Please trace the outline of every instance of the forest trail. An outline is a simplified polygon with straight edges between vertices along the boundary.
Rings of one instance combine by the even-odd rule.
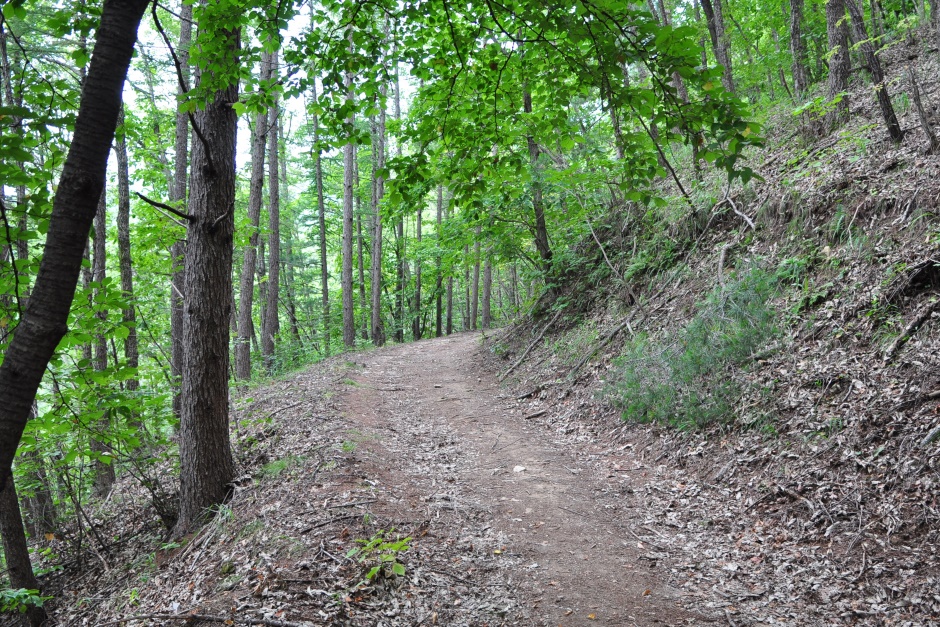
[[[575,447],[526,416],[509,393],[499,387],[493,374],[484,369],[480,334],[467,333],[359,354],[356,369],[336,404],[349,422],[361,424],[356,453],[363,475],[375,475],[388,490],[379,490],[373,510],[394,521],[425,514],[432,533],[444,523],[464,548],[498,564],[508,592],[525,612],[525,619],[513,624],[554,625],[657,625],[698,624],[707,618],[687,613],[678,604],[679,592],[668,587],[649,554],[651,549],[630,527],[624,513],[638,498],[644,472],[638,461],[620,457],[616,470],[586,442]],[[462,558],[452,559],[460,572]]]

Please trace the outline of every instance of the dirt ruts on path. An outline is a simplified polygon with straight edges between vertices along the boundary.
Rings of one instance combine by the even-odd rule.
[[[412,559],[420,560],[422,547],[437,543],[451,544],[460,551],[449,561],[461,582],[491,588],[494,606],[505,623],[527,625],[673,625],[711,622],[707,616],[690,614],[679,605],[679,592],[667,586],[653,546],[629,527],[626,514],[637,501],[644,480],[637,464],[621,454],[619,472],[612,472],[590,442],[574,443],[527,418],[522,408],[484,367],[480,334],[468,333],[423,341],[356,355],[356,366],[336,404],[349,422],[360,425],[353,435],[360,472],[378,482],[376,511],[389,520],[426,520],[426,535],[416,538]],[[432,619],[442,625],[473,620],[473,610],[462,609],[459,594]]]

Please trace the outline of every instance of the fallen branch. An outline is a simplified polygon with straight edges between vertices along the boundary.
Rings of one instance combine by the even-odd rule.
[[[538,336],[527,348],[519,359],[505,372],[497,380],[501,382],[517,367],[522,363],[531,351],[541,340],[547,331],[561,315],[563,309],[559,309],[551,320],[542,330]]]
[[[896,338],[885,352],[883,361],[888,362],[892,361],[901,348],[911,339],[916,332],[940,307],[940,299],[927,304],[921,311],[906,327],[902,333]]]

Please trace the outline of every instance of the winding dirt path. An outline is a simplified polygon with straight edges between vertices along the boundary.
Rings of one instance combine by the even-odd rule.
[[[480,334],[469,333],[362,353],[337,405],[349,420],[362,426],[352,435],[365,476],[378,476],[378,511],[390,521],[426,517],[430,536],[416,539],[416,547],[445,535],[477,560],[454,558],[455,568],[473,582],[476,570],[494,572],[504,581],[498,593],[513,595],[517,614],[503,618],[522,625],[665,625],[700,624],[709,620],[681,609],[678,592],[666,586],[652,548],[631,530],[623,513],[641,499],[642,473],[613,472],[591,441],[572,446],[571,441],[528,419],[511,395],[483,368]],[[619,461],[630,471],[629,462],[622,454]]]

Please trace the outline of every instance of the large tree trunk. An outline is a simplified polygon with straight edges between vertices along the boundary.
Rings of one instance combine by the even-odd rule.
[[[275,342],[279,332],[280,260],[280,204],[279,165],[279,105],[276,97],[269,111],[268,122],[268,158],[269,162],[268,175],[269,204],[268,211],[268,264],[269,270],[266,299],[263,313],[261,346],[263,362],[268,373],[272,373],[275,366]],[[271,56],[271,77],[276,78],[278,74],[277,65],[278,61],[276,52]]]
[[[809,80],[806,68],[806,47],[802,37],[802,29],[804,0],[790,0],[791,15],[790,30],[790,46],[792,57],[792,69],[795,97],[799,99],[805,95],[809,85]]]
[[[319,236],[319,252],[321,287],[321,295],[322,319],[324,343],[324,355],[328,356],[330,352],[330,305],[328,280],[329,276],[327,261],[327,239],[323,182],[322,157],[322,151],[319,144],[320,134],[318,115],[314,112],[313,117],[315,156],[315,182],[316,186]],[[311,81],[312,100],[317,101],[316,86],[316,81]]]
[[[341,279],[343,326],[343,340],[345,348],[353,348],[355,344],[355,325],[353,303],[353,253],[352,242],[353,220],[353,182],[355,145],[351,138],[345,145],[343,151],[344,176],[343,185],[342,260],[342,274]],[[346,101],[351,107],[354,101],[352,71],[346,70],[345,77]],[[354,125],[354,117],[351,113],[346,121],[351,133]],[[352,30],[348,32],[350,49],[352,53]]]
[[[903,136],[888,93],[884,75],[879,58],[868,36],[862,12],[855,0],[843,0],[851,18],[852,27],[868,66],[876,96],[889,136],[893,142],[900,142]]]
[[[235,347],[235,365],[236,379],[247,380],[251,378],[251,337],[253,330],[253,315],[254,278],[257,262],[257,251],[261,210],[263,201],[265,149],[266,151],[268,123],[266,111],[262,111],[255,115],[251,146],[251,171],[249,184],[248,217],[250,233],[248,243],[244,251],[239,286],[238,329]],[[265,51],[262,55],[259,80],[263,83],[270,80],[272,69],[272,54]]]
[[[29,561],[24,532],[12,478],[12,462],[25,426],[32,413],[34,398],[53,353],[66,332],[68,316],[78,279],[86,242],[105,183],[107,161],[120,110],[122,90],[142,14],[148,3],[144,0],[105,0],[88,73],[83,85],[79,109],[69,149],[54,196],[43,256],[33,290],[0,365],[0,499],[0,523],[12,588],[37,588]],[[37,612],[33,625],[40,625],[45,617]]]
[[[200,136],[193,146],[189,215],[185,264],[185,291],[184,348],[180,437],[180,516],[173,534],[178,537],[186,534],[203,521],[211,507],[223,503],[229,496],[234,469],[229,430],[229,322],[232,304],[232,271],[235,189],[235,159],[237,115],[230,104],[239,100],[237,78],[227,87],[218,90],[204,109],[195,114],[194,125]],[[238,31],[218,30],[215,34],[220,38],[217,62],[225,66],[235,64],[240,45]]]
[[[850,71],[850,58],[848,48],[848,34],[845,18],[846,14],[844,0],[829,0],[826,4],[826,14],[829,55],[828,99],[833,100],[848,90],[848,78]],[[830,131],[847,121],[849,114],[849,104],[848,95],[844,94],[827,116],[826,124]]]
[[[173,412],[178,421],[181,416],[180,379],[182,375],[183,349],[184,301],[185,280],[183,264],[186,244],[185,239],[175,241],[171,248],[171,287],[170,298],[171,320],[171,368],[174,379],[173,398]],[[175,150],[173,183],[169,196],[170,203],[181,209],[186,205],[188,181],[189,123],[187,113],[179,109],[176,113],[175,126]],[[190,79],[189,50],[191,46],[193,5],[184,1],[180,10],[180,38],[176,49],[184,82]],[[187,85],[177,85],[177,93],[181,95]]]

